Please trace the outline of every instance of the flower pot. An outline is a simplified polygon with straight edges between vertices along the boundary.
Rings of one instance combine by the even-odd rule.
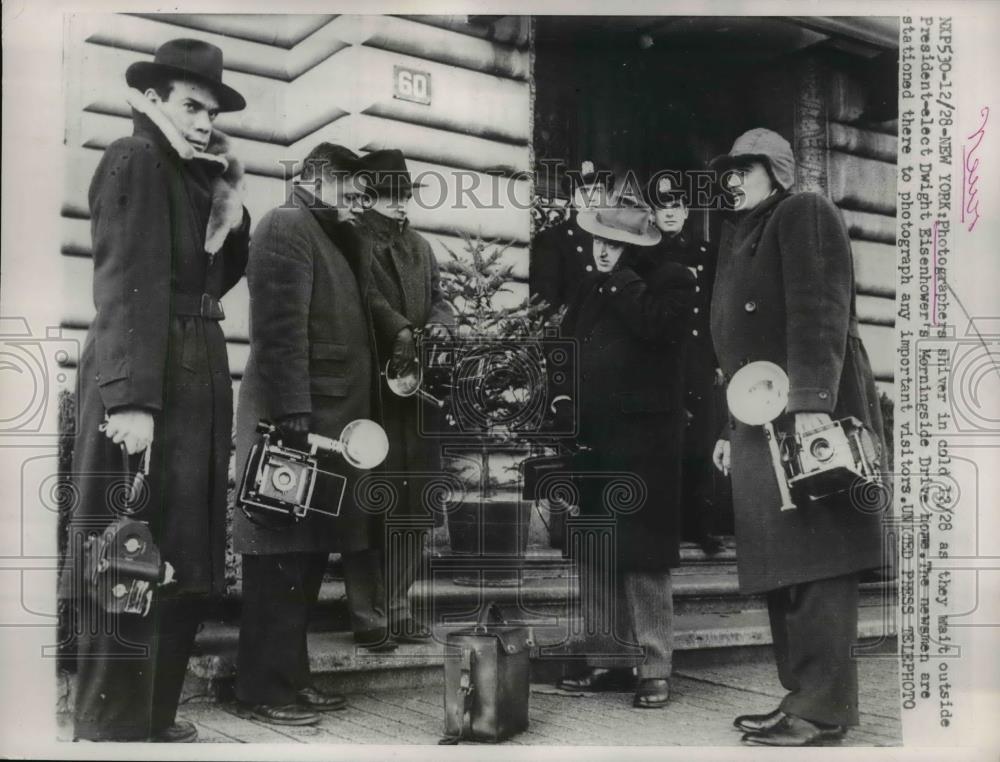
[[[449,507],[447,517],[451,554],[460,558],[481,558],[480,572],[464,570],[455,573],[455,584],[500,586],[517,584],[520,574],[515,563],[514,568],[495,568],[499,565],[510,567],[511,562],[524,557],[527,549],[531,504],[520,499],[519,493],[504,492],[496,495],[472,497]]]

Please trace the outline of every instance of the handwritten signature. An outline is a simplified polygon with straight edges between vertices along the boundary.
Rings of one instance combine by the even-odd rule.
[[[961,215],[961,221],[966,224],[968,232],[972,232],[980,218],[977,186],[979,179],[978,171],[980,160],[976,153],[984,137],[989,115],[989,107],[985,106],[980,111],[982,121],[977,130],[966,137],[966,143],[963,147],[963,201]],[[968,144],[974,140],[974,146]]]

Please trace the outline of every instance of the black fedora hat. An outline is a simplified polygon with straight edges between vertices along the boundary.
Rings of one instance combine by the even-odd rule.
[[[130,86],[143,91],[165,79],[190,80],[209,87],[218,98],[220,111],[239,111],[246,107],[246,102],[242,95],[222,82],[223,56],[221,49],[214,45],[200,40],[182,38],[167,41],[156,50],[153,61],[134,62],[126,71],[126,81]]]
[[[384,192],[392,192],[409,191],[424,184],[413,181],[407,167],[404,155],[399,149],[383,149],[370,152],[359,160],[359,174],[367,179],[369,190]]]

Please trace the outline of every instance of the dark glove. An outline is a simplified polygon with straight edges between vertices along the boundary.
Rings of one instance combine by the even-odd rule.
[[[391,360],[391,368],[394,374],[398,376],[411,371],[416,362],[416,346],[413,333],[410,328],[404,328],[397,334],[393,346]]]
[[[289,448],[305,452],[309,451],[308,439],[310,420],[310,414],[292,414],[279,420],[277,424],[283,445]]]

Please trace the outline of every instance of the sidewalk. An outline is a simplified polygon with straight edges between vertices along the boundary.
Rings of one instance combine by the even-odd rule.
[[[730,726],[736,714],[771,711],[784,694],[769,660],[763,655],[750,661],[709,666],[691,666],[677,670],[672,681],[673,699],[664,710],[640,710],[631,708],[631,693],[573,695],[559,691],[549,685],[533,684],[530,699],[530,728],[506,743],[518,745],[617,745],[740,746],[740,733]],[[233,704],[215,703],[194,697],[183,704],[178,715],[197,724],[202,742],[341,744],[435,744],[443,731],[443,687],[433,687],[351,693],[346,710],[323,715],[319,725],[305,728],[280,728],[237,717]],[[842,746],[900,745],[897,661],[892,657],[861,659],[859,665],[862,723],[850,731]],[[70,737],[68,718],[61,717],[64,737]]]

